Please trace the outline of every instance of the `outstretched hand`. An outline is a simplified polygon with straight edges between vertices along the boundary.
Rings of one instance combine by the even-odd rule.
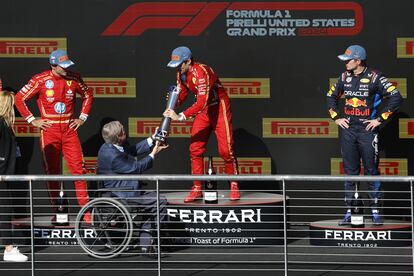
[[[156,140],[155,145],[151,153],[152,154],[155,156],[157,154],[163,150],[169,147],[169,145],[163,144],[159,141],[157,141]]]

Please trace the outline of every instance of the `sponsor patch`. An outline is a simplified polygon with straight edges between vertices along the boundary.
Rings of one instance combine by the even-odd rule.
[[[367,107],[367,105],[366,100],[362,100],[358,98],[355,97],[350,99],[345,99],[345,105],[351,106],[355,108],[358,107]]]
[[[370,83],[370,80],[366,78],[363,78],[359,81],[362,83]]]
[[[391,92],[395,90],[397,88],[394,86],[390,86],[387,90],[387,92]]]
[[[59,59],[59,62],[61,62],[65,61],[69,59],[68,56],[63,56],[59,57],[58,61]]]
[[[172,61],[180,61],[180,56],[176,55],[172,55],[171,58]]]
[[[56,113],[61,114],[65,113],[66,109],[66,105],[65,104],[61,102],[58,102],[54,105],[54,109]]]
[[[54,90],[49,90],[51,89],[47,90],[46,91],[46,96],[49,97],[53,97],[54,95]]]
[[[54,87],[54,82],[51,80],[47,80],[45,84],[46,88],[51,89]]]
[[[393,113],[391,112],[385,112],[381,114],[381,117],[385,120],[389,119],[387,118]]]
[[[330,109],[329,110],[329,111],[331,118],[335,118],[337,116],[337,112],[335,112],[332,108]]]

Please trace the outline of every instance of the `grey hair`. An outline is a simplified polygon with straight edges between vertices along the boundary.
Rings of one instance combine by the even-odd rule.
[[[106,144],[107,143],[116,144],[118,141],[118,135],[121,133],[123,126],[119,121],[111,121],[103,126],[102,131],[102,136]]]

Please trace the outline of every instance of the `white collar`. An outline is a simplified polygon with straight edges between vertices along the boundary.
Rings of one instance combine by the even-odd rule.
[[[121,146],[114,144],[112,145],[120,151],[120,152],[124,152],[124,148]]]

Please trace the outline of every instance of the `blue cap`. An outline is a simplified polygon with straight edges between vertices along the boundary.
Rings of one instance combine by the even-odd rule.
[[[171,60],[167,65],[168,67],[175,68],[182,64],[185,61],[191,58],[192,56],[191,50],[187,47],[183,46],[182,46],[175,48],[172,52],[171,56]]]
[[[67,68],[70,66],[74,65],[74,62],[70,60],[66,51],[64,50],[59,49],[52,52],[49,57],[49,63],[52,65],[58,65],[63,68]]]
[[[365,49],[361,46],[357,45],[350,45],[346,50],[344,54],[340,55],[338,55],[338,58],[343,61],[351,60],[352,59],[365,60],[366,58],[366,53]]]

